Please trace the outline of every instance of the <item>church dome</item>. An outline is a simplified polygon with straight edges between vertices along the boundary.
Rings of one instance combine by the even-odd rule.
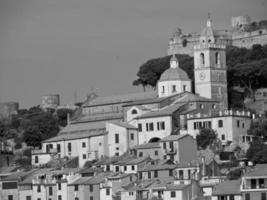
[[[160,81],[168,81],[177,80],[186,81],[190,81],[189,77],[188,77],[187,73],[180,68],[171,68],[167,69],[162,75],[161,74]]]
[[[186,81],[190,80],[186,72],[182,70],[179,66],[179,64],[178,60],[175,55],[173,55],[170,60],[170,68],[163,72],[160,78],[160,81],[168,81],[177,80]]]

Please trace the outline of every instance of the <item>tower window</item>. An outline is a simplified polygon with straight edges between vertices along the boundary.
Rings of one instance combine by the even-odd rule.
[[[205,64],[205,60],[204,53],[201,53],[200,56],[202,66],[203,65]]]
[[[173,93],[176,92],[176,85],[173,85],[172,87],[172,91]]]
[[[215,54],[215,63],[216,65],[220,64],[220,55],[217,51]]]

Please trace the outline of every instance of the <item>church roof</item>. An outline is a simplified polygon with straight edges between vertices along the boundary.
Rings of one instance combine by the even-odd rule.
[[[169,81],[176,80],[187,81],[191,81],[188,76],[186,72],[180,68],[178,67],[176,68],[170,68],[168,69],[164,72],[163,73],[160,78],[160,81]]]
[[[97,106],[102,105],[114,104],[127,103],[134,101],[139,100],[149,99],[157,97],[157,93],[154,91],[150,92],[134,93],[127,94],[117,95],[101,97],[98,97],[92,100],[93,101],[85,102],[83,105],[83,107]]]

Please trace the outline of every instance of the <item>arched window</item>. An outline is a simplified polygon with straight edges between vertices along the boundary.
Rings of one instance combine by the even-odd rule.
[[[201,64],[204,65],[205,64],[205,60],[204,53],[201,53],[200,56]]]
[[[133,114],[137,114],[137,110],[133,109],[131,113]]]
[[[215,54],[215,61],[216,65],[220,64],[220,55],[217,51]]]

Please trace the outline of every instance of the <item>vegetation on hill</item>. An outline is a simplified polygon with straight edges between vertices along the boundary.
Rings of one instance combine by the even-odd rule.
[[[67,115],[73,113],[73,111],[69,109],[61,109],[55,110],[51,109],[46,111],[42,110],[39,106],[35,106],[28,109],[23,109],[19,110],[18,115],[13,115],[10,120],[0,121],[0,140],[4,141],[7,139],[14,138],[15,143],[15,148],[21,148],[21,143],[25,142],[29,146],[37,147],[41,145],[41,141],[52,137],[56,136],[60,129],[62,127],[67,125]]]
[[[209,146],[212,146],[217,140],[217,135],[214,130],[205,128],[201,129],[199,133],[196,137],[197,146],[201,148],[201,149],[205,149]]]
[[[254,46],[250,49],[234,47],[227,47],[226,52],[226,57],[228,73],[227,72],[228,86],[228,91],[229,103],[232,108],[243,107],[243,103],[244,97],[254,98],[254,94],[256,89],[264,87],[267,87],[267,45],[263,46],[259,45],[252,45]],[[160,78],[161,74],[169,67],[170,56],[166,56],[164,57],[151,59],[146,62],[139,67],[139,71],[137,73],[137,79],[133,81],[133,85],[137,86],[141,86],[145,89],[150,86],[155,89],[157,82]],[[177,55],[179,61],[179,65],[188,75],[193,82],[194,78],[194,64],[193,57],[186,55]],[[244,95],[237,92],[236,87],[244,89],[245,93]]]

